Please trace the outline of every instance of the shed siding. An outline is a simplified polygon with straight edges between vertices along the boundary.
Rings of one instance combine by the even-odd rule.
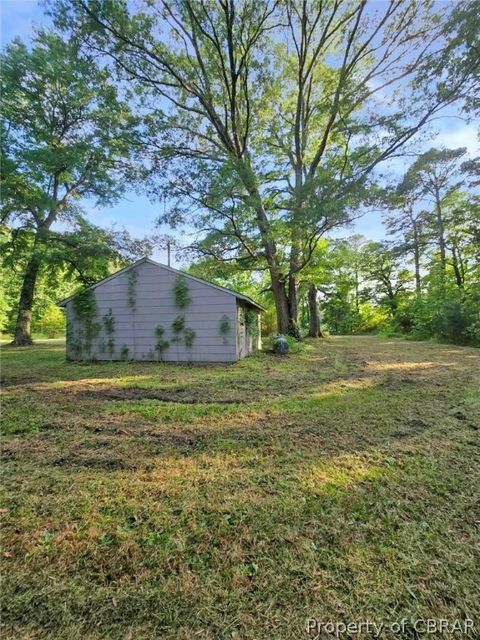
[[[128,348],[128,358],[138,360],[156,360],[158,355],[155,349],[156,342],[155,329],[159,324],[165,329],[164,338],[171,344],[163,353],[162,360],[167,361],[229,362],[237,360],[236,335],[236,299],[234,295],[186,277],[191,301],[185,309],[177,308],[172,290],[177,274],[154,264],[144,262],[136,265],[137,279],[133,290],[135,294],[135,309],[132,309],[129,299],[130,270],[100,284],[92,290],[97,302],[97,316],[94,320],[102,325],[100,332],[93,340],[90,354],[83,353],[81,357],[91,357],[98,360],[111,360],[111,355],[105,347],[109,337],[101,320],[111,310],[115,320],[113,337],[115,345],[112,359],[120,359],[122,348]],[[66,303],[68,328],[67,357],[75,359],[80,356],[72,347],[72,338],[81,337],[83,323],[75,317],[73,301]],[[179,344],[171,343],[174,335],[171,325],[178,315],[185,315],[185,327],[196,332],[193,347],[187,348],[183,341]],[[228,317],[231,329],[227,336],[221,335],[219,330],[220,320],[224,315]]]

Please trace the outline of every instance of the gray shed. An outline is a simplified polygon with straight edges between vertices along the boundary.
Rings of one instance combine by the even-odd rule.
[[[188,362],[234,362],[261,347],[260,316],[263,308],[246,296],[187,274],[147,258],[142,259],[93,285],[81,293],[61,301],[58,306],[65,308],[67,327],[67,358],[73,360],[130,360]]]

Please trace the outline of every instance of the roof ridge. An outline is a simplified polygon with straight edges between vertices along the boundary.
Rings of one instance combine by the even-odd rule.
[[[264,308],[249,297],[236,291],[208,281],[183,271],[161,263],[154,260],[147,256],[143,256],[142,258],[89,286],[88,289],[95,289],[100,285],[110,280],[144,262],[148,262],[158,267],[166,269],[172,272],[192,279],[207,285],[229,293],[240,299],[242,299],[264,312]],[[76,293],[58,302],[57,306],[63,307],[77,295]]]

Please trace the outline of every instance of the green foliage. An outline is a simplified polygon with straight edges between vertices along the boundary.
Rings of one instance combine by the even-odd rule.
[[[104,350],[100,349],[101,354],[106,350],[109,354],[111,360],[115,350],[115,342],[114,338],[115,328],[115,318],[110,307],[108,313],[104,315],[102,319],[104,330],[107,336],[107,340],[103,341],[104,345]]]
[[[24,293],[21,305],[28,314],[18,313],[20,301],[17,293],[14,312],[18,317],[16,332],[19,343],[30,340],[30,325],[25,319],[34,308],[38,289],[38,280],[56,271],[86,283],[92,282],[100,269],[106,276],[112,263],[118,259],[120,234],[106,232],[88,222],[80,206],[80,198],[91,198],[98,204],[103,205],[118,201],[128,183],[120,179],[129,164],[128,153],[135,137],[136,120],[120,97],[108,71],[99,67],[94,56],[81,50],[78,39],[61,37],[58,33],[37,30],[28,46],[17,39],[7,45],[1,56],[2,76],[2,220],[13,226],[13,239],[4,258],[4,264],[11,259],[23,267]],[[54,224],[60,220],[64,229],[60,231]],[[32,241],[24,242],[28,234]]]
[[[176,342],[180,342],[180,334],[184,331],[185,325],[185,316],[183,315],[178,315],[172,323],[171,327],[175,337],[172,339]]]
[[[187,280],[184,276],[179,274],[176,278],[173,285],[173,292],[176,306],[181,309],[185,309],[191,302],[191,298],[189,294],[189,290]]]
[[[110,307],[108,313],[104,315],[102,320],[103,322],[104,329],[106,333],[108,336],[112,336],[114,334],[115,330],[115,318],[112,312],[113,311]]]
[[[138,277],[138,271],[134,268],[129,271],[128,276],[128,304],[131,309],[135,312],[136,308],[136,288]]]
[[[184,331],[184,336],[185,344],[187,348],[192,348],[195,340],[196,334],[194,330],[190,328],[186,328]]]
[[[157,352],[159,359],[162,359],[163,355],[165,351],[171,344],[164,338],[165,330],[163,326],[157,325],[154,332],[156,337],[155,351]]]
[[[78,353],[78,347],[80,344],[81,354],[90,359],[93,340],[99,335],[102,327],[101,323],[95,321],[97,313],[97,305],[94,289],[87,287],[79,291],[72,300],[72,307],[77,327],[75,336],[69,336],[75,342],[70,342],[71,349],[75,343],[75,351],[76,357],[81,357]]]
[[[76,319],[80,321],[87,322],[87,321],[91,322],[93,318],[97,316],[97,304],[94,290],[90,287],[84,287],[77,293],[73,299],[72,304],[73,309]]]
[[[65,317],[63,311],[56,305],[50,305],[44,310],[35,326],[39,333],[47,338],[56,338],[65,335]]]
[[[231,330],[230,320],[226,314],[224,314],[221,318],[219,322],[219,332],[222,337],[223,335],[223,344],[228,344],[228,339],[227,337]]]
[[[244,314],[245,326],[247,335],[253,337],[257,337],[258,335],[257,313],[251,309],[247,309]]]
[[[129,349],[127,345],[123,345],[121,348],[120,353],[120,358],[125,361],[128,361],[129,357]]]

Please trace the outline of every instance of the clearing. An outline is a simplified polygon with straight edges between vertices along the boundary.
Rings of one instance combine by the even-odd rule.
[[[202,638],[267,640],[308,638],[305,620],[389,622],[420,618],[475,619],[478,631],[461,637],[478,637],[480,590],[478,575],[480,460],[480,351],[468,348],[365,337],[341,337],[306,343],[300,352],[281,359],[263,352],[233,365],[193,366],[137,363],[77,364],[65,362],[62,341],[48,341],[27,349],[3,348],[3,549],[3,634],[5,638],[100,639],[137,640]],[[411,626],[401,638],[418,636]]]

